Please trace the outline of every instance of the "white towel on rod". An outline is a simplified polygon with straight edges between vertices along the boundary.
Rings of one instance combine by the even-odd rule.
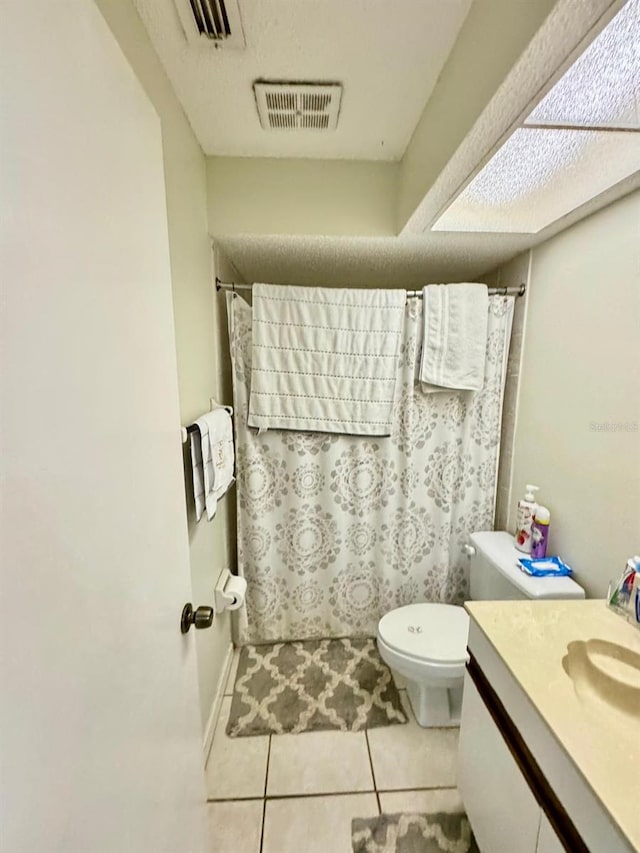
[[[483,387],[484,380],[488,314],[488,290],[485,284],[466,283],[443,285],[428,285],[423,290],[423,341],[419,378],[426,393],[453,389],[477,391]]]
[[[253,289],[252,363],[248,425],[260,429],[274,428],[360,435],[383,436],[390,434],[406,294],[405,290],[342,289],[254,284]]]
[[[201,451],[203,478],[203,499],[208,521],[215,516],[218,502],[234,482],[234,463],[235,459],[231,418],[232,412],[231,407],[220,406],[198,418],[195,423],[201,438]],[[196,514],[198,518],[198,504],[196,500]]]
[[[192,477],[196,519],[199,523],[205,509],[204,476],[202,453],[202,434],[199,427],[197,430],[190,432],[189,436],[190,440],[190,452],[192,468]]]

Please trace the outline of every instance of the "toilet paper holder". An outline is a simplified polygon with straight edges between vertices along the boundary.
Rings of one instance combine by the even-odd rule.
[[[225,588],[229,580],[236,577],[225,567],[220,574],[217,581],[214,592],[214,604],[215,612],[219,614],[223,611],[229,609],[237,609],[237,603],[236,595],[232,592],[226,591]]]

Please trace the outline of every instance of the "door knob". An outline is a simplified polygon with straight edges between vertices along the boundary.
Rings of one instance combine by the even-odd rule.
[[[214,613],[213,608],[209,606],[200,606],[194,610],[192,603],[186,603],[182,611],[180,625],[181,629],[181,633],[186,634],[189,630],[192,624],[197,629],[202,629],[210,627],[212,625]]]

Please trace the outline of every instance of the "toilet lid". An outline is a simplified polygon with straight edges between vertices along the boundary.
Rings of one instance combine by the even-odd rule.
[[[380,621],[378,627],[378,635],[386,645],[401,653],[422,659],[440,663],[465,663],[467,659],[466,651],[469,625],[469,616],[462,607],[437,603],[419,603],[401,607],[387,613]]]

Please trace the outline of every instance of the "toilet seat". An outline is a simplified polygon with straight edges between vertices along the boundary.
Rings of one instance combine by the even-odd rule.
[[[407,679],[407,694],[418,724],[425,727],[458,725],[460,717],[463,679],[467,657],[466,650],[469,626],[469,617],[462,607],[437,603],[421,603],[403,606],[386,614],[378,623],[378,647],[381,657],[391,669]]]
[[[462,607],[438,603],[419,603],[404,606],[389,612],[378,623],[378,639],[389,649],[406,659],[438,666],[463,667],[468,659],[466,650],[469,626],[469,616]]]

